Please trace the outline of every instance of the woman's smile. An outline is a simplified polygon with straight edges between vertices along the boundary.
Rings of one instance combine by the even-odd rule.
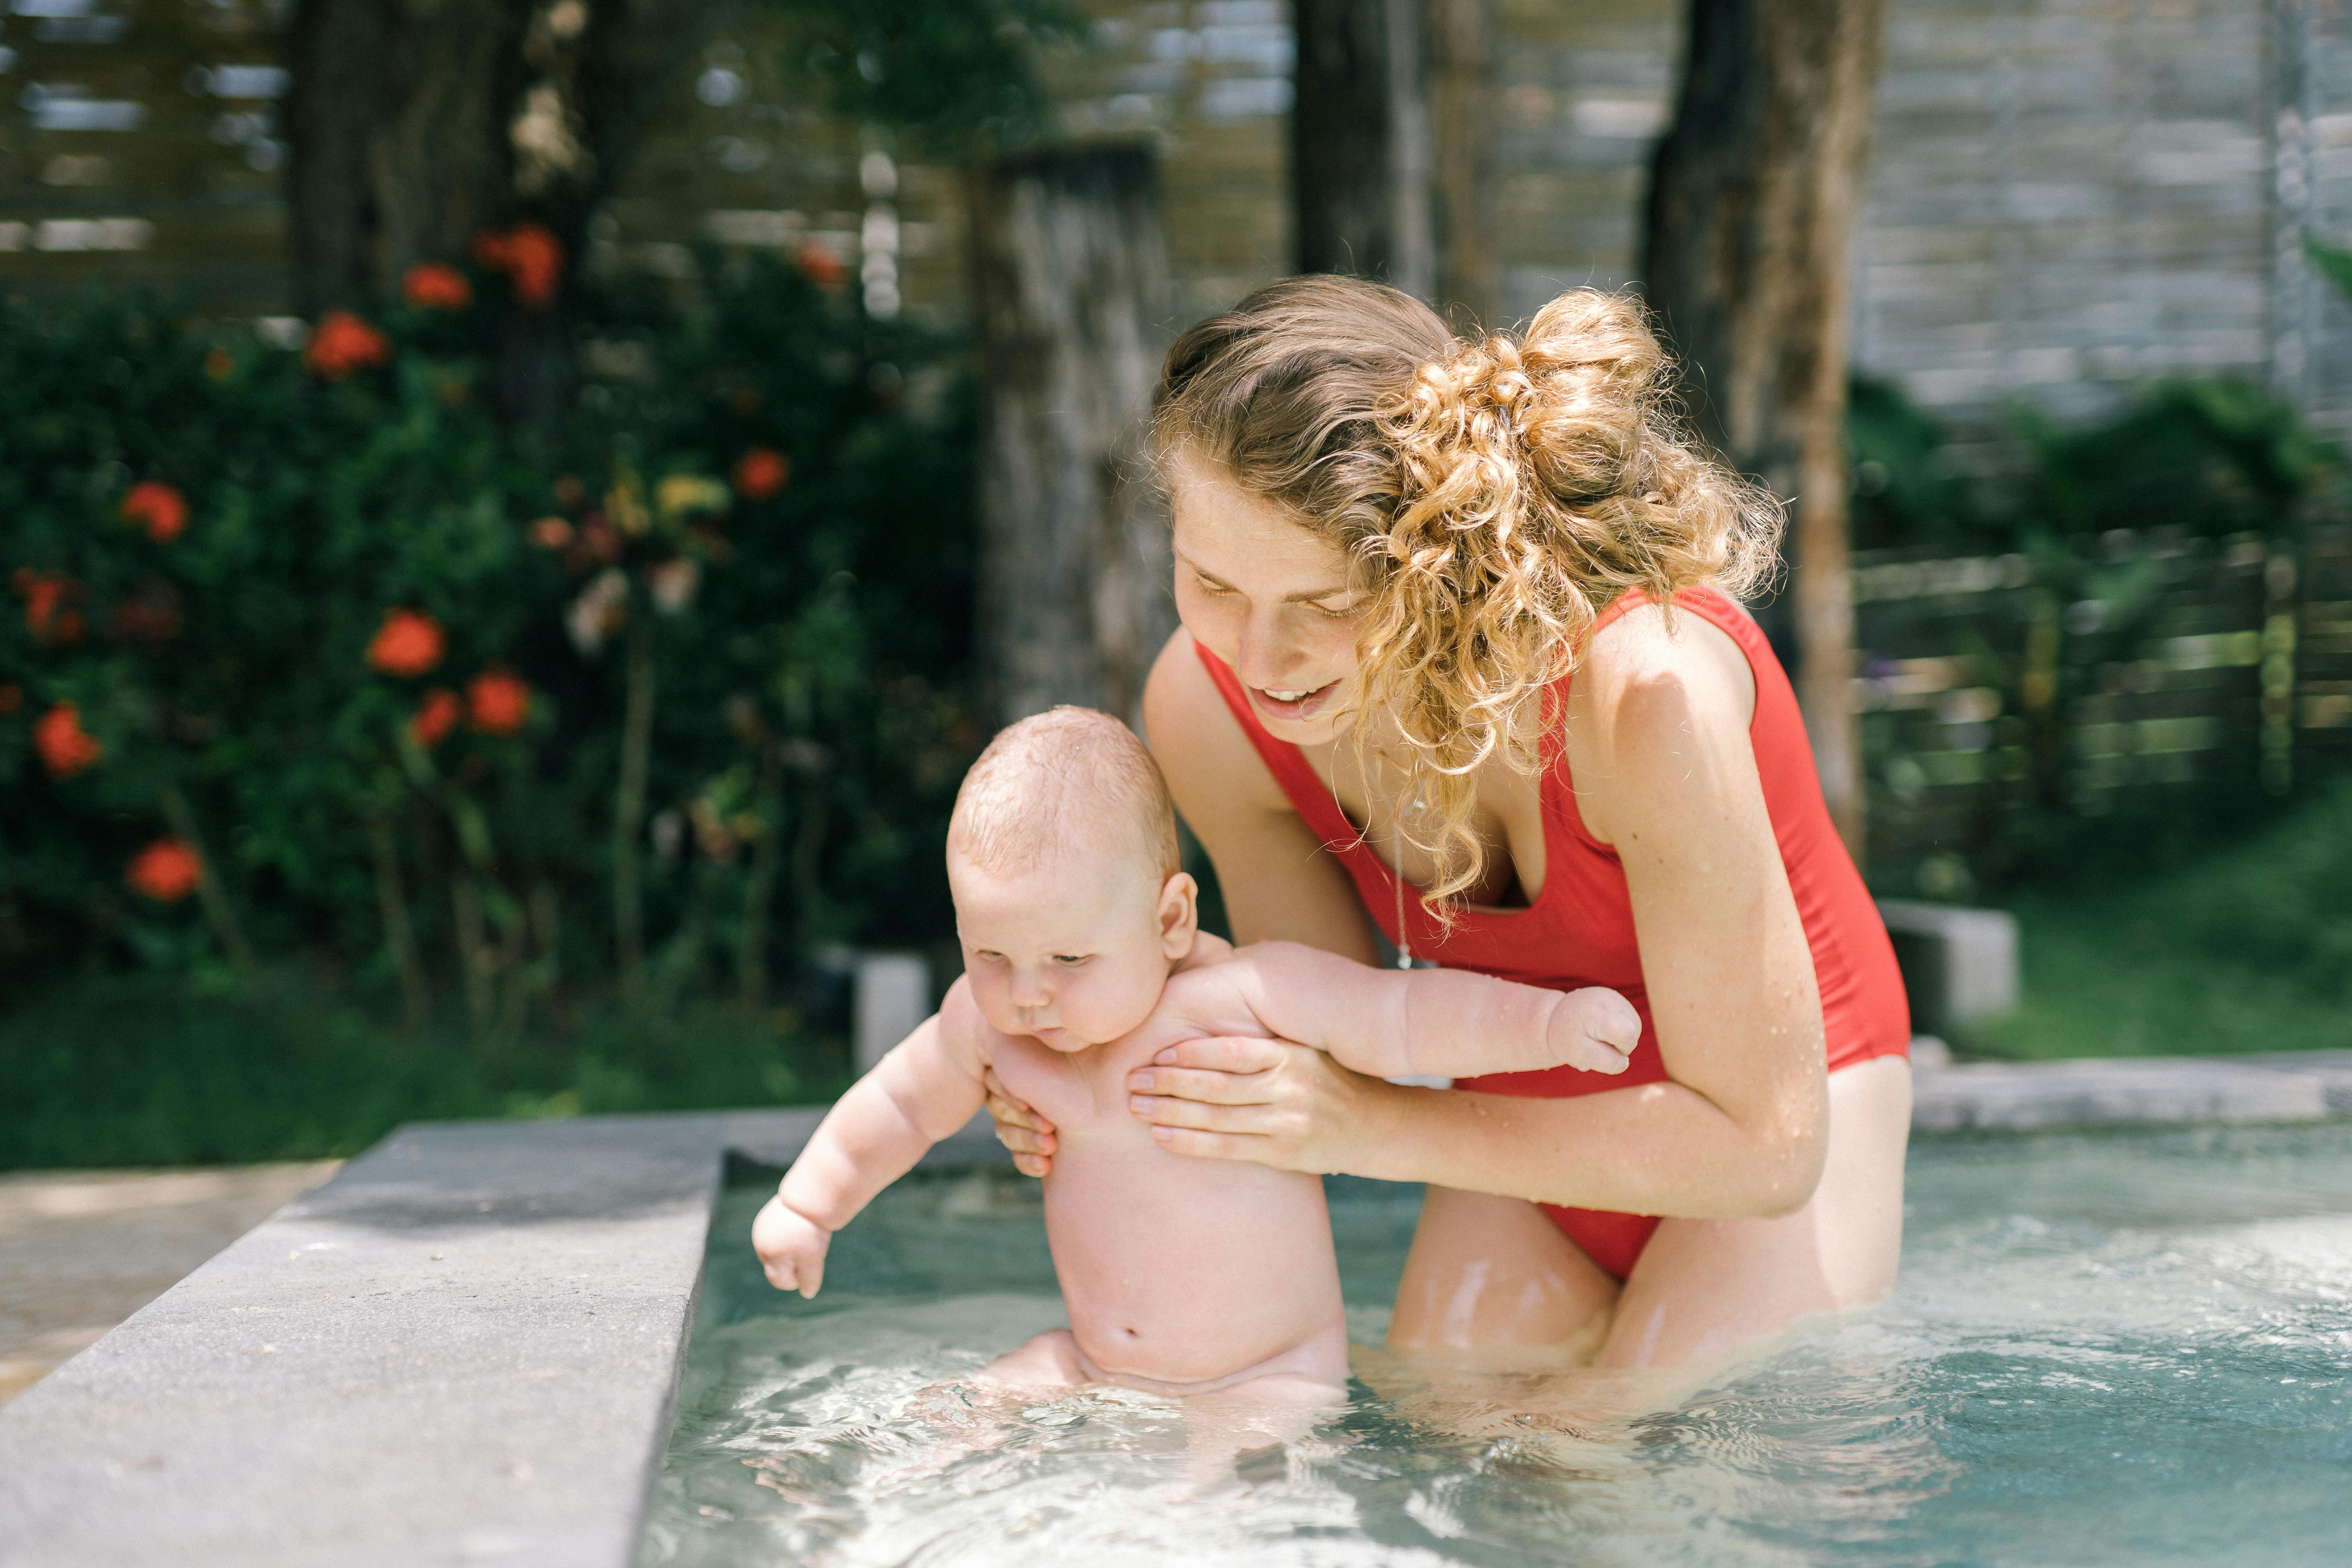
[[[1286,689],[1253,687],[1247,688],[1254,706],[1265,717],[1279,721],[1298,721],[1312,718],[1320,712],[1342,683],[1335,679],[1315,688]]]

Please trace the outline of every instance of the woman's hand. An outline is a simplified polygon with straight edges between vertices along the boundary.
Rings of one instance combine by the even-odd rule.
[[[1306,1173],[1370,1172],[1385,1140],[1378,1114],[1399,1096],[1415,1092],[1352,1072],[1321,1051],[1275,1037],[1202,1037],[1181,1042],[1158,1053],[1151,1064],[1129,1073],[1131,1112],[1150,1124],[1154,1140],[1171,1152],[1205,1158],[1240,1160]]]
[[[995,1125],[995,1131],[1000,1142],[1013,1153],[1014,1167],[1024,1174],[1042,1178],[1049,1173],[1056,1146],[1054,1125],[1007,1089],[992,1064],[985,1071],[986,1107]]]

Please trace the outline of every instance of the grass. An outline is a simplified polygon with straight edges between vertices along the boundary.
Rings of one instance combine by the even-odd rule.
[[[406,1121],[720,1108],[823,1101],[843,1087],[841,1044],[782,1031],[735,1009],[707,1009],[668,1023],[634,1024],[614,1016],[589,1025],[572,1041],[531,1040],[493,1058],[451,1034],[409,1037],[383,1026],[364,1007],[281,978],[245,994],[206,995],[160,976],[65,984],[0,1017],[0,1169],[223,1163],[354,1154]]]
[[[2263,833],[2189,868],[2114,888],[2032,896],[2012,904],[2021,924],[2025,1004],[2014,1016],[1972,1029],[1954,1043],[1977,1053],[2021,1058],[2228,1053],[2352,1047],[2352,784],[2346,784]]]

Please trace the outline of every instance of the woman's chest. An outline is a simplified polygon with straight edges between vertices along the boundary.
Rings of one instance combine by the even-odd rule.
[[[1301,751],[1347,819],[1370,850],[1413,888],[1432,887],[1441,875],[1437,858],[1428,845],[1444,828],[1441,816],[1425,798],[1417,797],[1404,773],[1376,758],[1360,762],[1352,746],[1345,742]],[[1551,860],[1541,779],[1518,773],[1499,759],[1491,759],[1474,773],[1471,810],[1463,826],[1481,845],[1483,862],[1479,880],[1461,895],[1462,903],[1507,910],[1531,907],[1541,899]]]

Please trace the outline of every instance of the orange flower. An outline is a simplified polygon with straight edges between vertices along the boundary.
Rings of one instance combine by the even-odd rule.
[[[225,382],[230,378],[236,368],[235,359],[226,348],[215,346],[208,352],[203,363],[204,374],[216,382]]]
[[[0,717],[12,716],[21,709],[23,694],[21,687],[14,683],[0,683]]]
[[[436,688],[426,692],[409,723],[409,732],[420,747],[429,749],[438,744],[455,726],[461,715],[461,704],[457,695],[447,689]]]
[[[791,470],[790,459],[772,448],[755,446],[743,452],[733,468],[732,479],[735,491],[746,500],[758,501],[769,499],[780,492],[789,480]]]
[[[473,297],[469,280],[455,268],[437,262],[420,262],[411,267],[403,277],[403,295],[407,304],[416,309],[461,312],[471,305]]]
[[[35,722],[33,736],[35,747],[50,774],[62,781],[94,766],[104,756],[103,745],[81,728],[76,704],[66,702],[58,704]]]
[[[556,296],[564,259],[562,243],[544,226],[525,221],[502,231],[489,231],[478,236],[473,246],[473,258],[482,265],[508,272],[517,300],[530,310],[544,309]]]
[[[534,544],[543,549],[559,550],[566,548],[572,542],[573,532],[571,523],[563,517],[551,515],[536,520],[530,526],[530,536]]]
[[[81,597],[81,585],[67,574],[21,567],[12,575],[12,587],[26,602],[26,621],[28,631],[38,642],[70,643],[79,639],[86,626],[81,613],[71,607]]]
[[[201,881],[201,862],[194,847],[183,840],[168,837],[152,842],[132,859],[126,871],[126,881],[134,890],[157,902],[171,903],[181,900],[195,890]]]
[[[143,526],[151,538],[158,543],[170,544],[185,530],[189,509],[185,497],[172,485],[151,480],[132,485],[121,503],[121,514],[124,521]]]
[[[530,687],[519,678],[503,672],[492,671],[478,675],[468,685],[467,694],[471,727],[479,732],[508,736],[519,732],[529,717],[532,698]]]
[[[389,611],[365,652],[368,664],[379,670],[404,679],[422,676],[439,663],[446,651],[446,636],[433,617],[420,611],[396,608]]]
[[[354,372],[381,364],[391,356],[389,339],[353,313],[344,310],[330,310],[320,319],[303,351],[305,366],[327,381],[341,381]]]
[[[797,253],[796,259],[804,275],[820,287],[832,288],[841,283],[846,276],[846,269],[838,257],[827,247],[812,243],[802,247]]]

